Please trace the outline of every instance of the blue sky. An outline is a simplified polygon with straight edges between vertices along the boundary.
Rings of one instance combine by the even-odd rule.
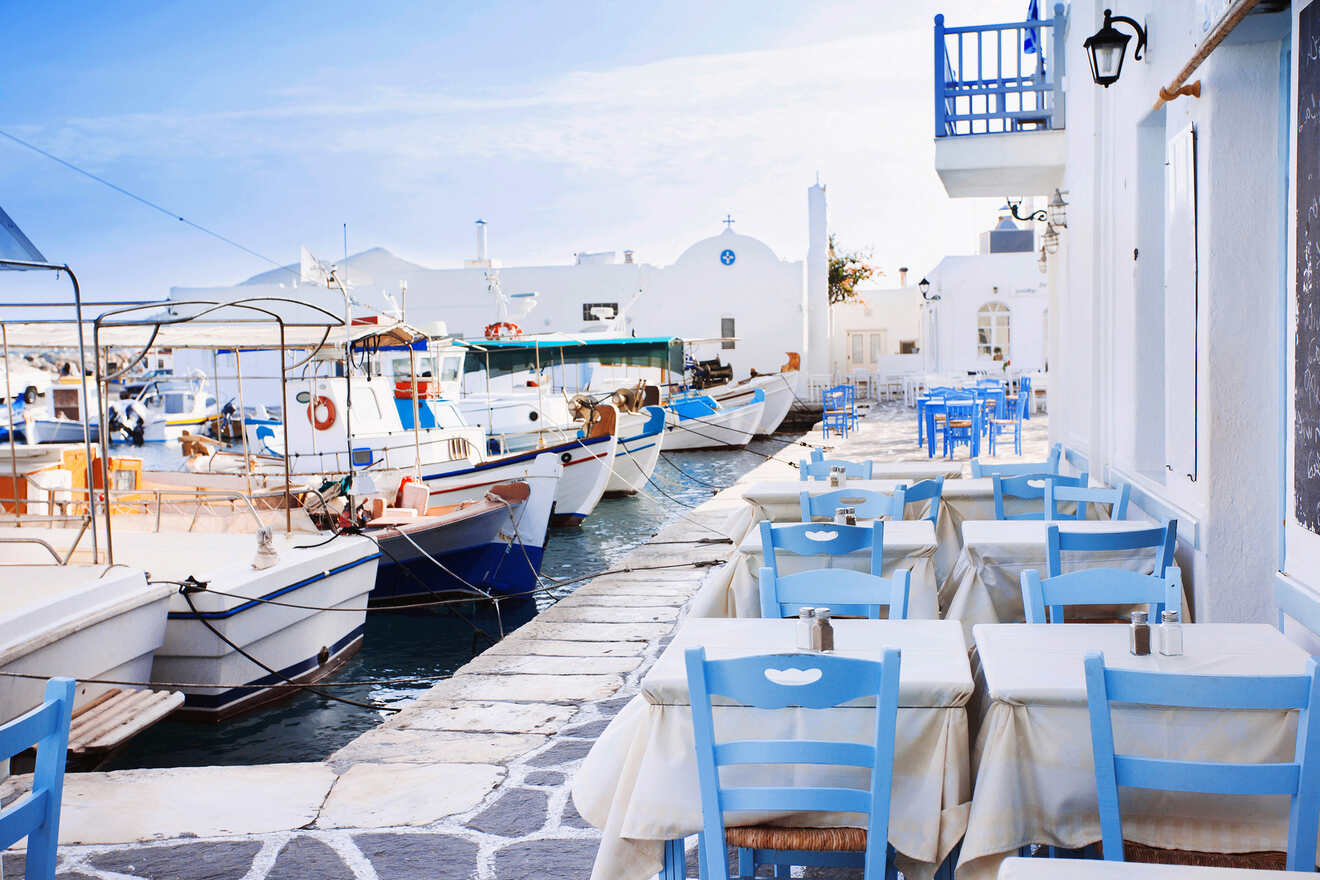
[[[0,104],[0,127],[282,262],[294,262],[302,243],[326,260],[341,253],[341,224],[347,223],[351,252],[379,245],[428,266],[451,266],[472,255],[472,220],[489,220],[492,255],[511,265],[570,262],[573,252],[633,248],[644,262],[669,263],[692,241],[718,231],[725,211],[734,213],[737,231],[762,238],[785,259],[805,252],[805,191],[818,173],[829,188],[831,226],[845,245],[870,248],[891,279],[901,263],[921,273],[945,253],[968,253],[993,218],[994,201],[947,200],[932,169],[930,64],[932,15],[942,10],[951,23],[1019,19],[1027,0],[960,0],[935,4],[882,2],[681,2],[645,3],[302,3],[12,4],[7,11],[7,90]],[[73,265],[93,299],[163,296],[170,285],[232,284],[269,266],[0,138],[0,203],[51,260]]]

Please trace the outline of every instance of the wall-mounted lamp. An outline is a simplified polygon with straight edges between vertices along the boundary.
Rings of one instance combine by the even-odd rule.
[[[1050,222],[1057,229],[1067,228],[1066,215],[1066,208],[1068,204],[1062,196],[1060,191],[1057,187],[1048,204]]]
[[[1052,254],[1057,252],[1059,245],[1059,235],[1052,223],[1047,222],[1045,230],[1042,239],[1042,246],[1046,253]]]
[[[1005,204],[1001,210],[1008,210],[1013,218],[1019,221],[1025,222],[1030,221],[1045,221],[1047,218],[1047,212],[1043,209],[1035,211],[1024,216],[1018,213],[1018,208],[1021,203],[1021,199],[1016,200],[1005,198]]]
[[[1120,78],[1126,48],[1131,36],[1113,27],[1113,23],[1123,23],[1132,27],[1138,39],[1134,54],[1134,60],[1140,61],[1147,41],[1147,34],[1138,22],[1128,16],[1113,16],[1111,9],[1105,9],[1102,28],[1084,41],[1083,46],[1087,50],[1094,82],[1107,88]]]
[[[929,292],[931,287],[929,280],[923,277],[917,286],[925,303],[939,302],[942,298],[938,293],[932,296]]]
[[[1044,246],[1042,246],[1039,252],[1039,258],[1037,261],[1037,266],[1040,272],[1043,274],[1047,273],[1048,262]]]

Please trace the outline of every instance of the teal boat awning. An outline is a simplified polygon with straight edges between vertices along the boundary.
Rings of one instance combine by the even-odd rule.
[[[557,365],[598,364],[608,366],[629,366],[667,369],[681,374],[684,362],[682,340],[675,337],[614,337],[603,339],[530,339],[455,341],[469,349],[464,368],[468,373],[488,371],[493,376],[543,369]]]

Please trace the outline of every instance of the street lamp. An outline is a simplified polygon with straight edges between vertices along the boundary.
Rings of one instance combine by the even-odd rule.
[[[929,299],[928,295],[931,285],[931,284],[927,278],[923,277],[917,285],[921,294],[924,299]]]
[[[1043,248],[1047,253],[1052,254],[1057,252],[1059,244],[1059,236],[1052,223],[1047,222],[1043,238]]]
[[[1040,273],[1047,274],[1048,262],[1044,246],[1041,246],[1039,253],[1039,258],[1037,261],[1037,266]]]
[[[1050,221],[1056,229],[1067,227],[1066,216],[1066,208],[1068,203],[1064,200],[1059,189],[1056,189],[1048,204]]]
[[[1093,80],[1097,84],[1107,88],[1119,79],[1124,59],[1126,46],[1131,36],[1113,27],[1113,23],[1123,23],[1132,27],[1138,39],[1134,54],[1134,60],[1140,61],[1148,37],[1139,23],[1129,17],[1112,15],[1111,9],[1105,9],[1103,27],[1084,41],[1083,46],[1088,52]]]

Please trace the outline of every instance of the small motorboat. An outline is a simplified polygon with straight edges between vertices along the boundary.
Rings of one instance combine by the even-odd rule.
[[[30,444],[83,442],[85,421],[90,440],[97,440],[99,436],[98,399],[95,383],[89,379],[87,383],[88,407],[90,413],[83,413],[82,384],[77,376],[64,376],[48,389],[43,405],[24,407],[24,428],[27,440]]]
[[[623,413],[619,415],[617,431],[619,438],[610,478],[606,488],[606,496],[632,495],[645,488],[657,466],[665,439],[666,412],[660,406],[645,406],[637,413]]]
[[[765,392],[758,388],[753,390],[751,401],[739,406],[725,407],[706,394],[692,394],[671,398],[669,402],[664,447],[665,451],[686,451],[745,447],[755,434],[761,422],[765,405]]]
[[[753,402],[755,390],[764,391],[765,403],[763,413],[755,432],[757,436],[773,434],[784,420],[797,398],[795,388],[799,373],[795,370],[765,374],[758,374],[746,379],[720,386],[704,388],[705,393],[716,400],[722,407],[729,408]]]
[[[118,401],[111,404],[110,417],[112,427],[118,427],[133,443],[176,441],[186,431],[193,433],[209,429],[220,418],[215,394],[209,390],[207,378],[198,371],[191,378],[169,377],[155,379],[147,383],[135,397],[127,401]]]

